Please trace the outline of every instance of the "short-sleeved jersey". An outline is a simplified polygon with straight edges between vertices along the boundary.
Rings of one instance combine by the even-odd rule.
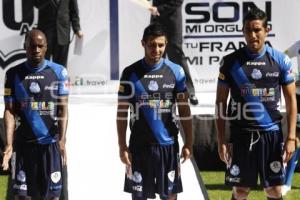
[[[288,56],[266,45],[265,46],[262,52],[258,54],[252,54],[247,47],[242,48],[235,52],[225,56],[221,65],[218,81],[220,84],[224,84],[230,88],[230,100],[227,109],[227,116],[230,121],[230,124],[238,128],[244,129],[270,131],[279,130],[279,124],[282,117],[279,110],[279,103],[281,95],[281,86],[294,82],[294,76],[292,72],[292,64]]]
[[[28,62],[22,63],[10,69],[6,72],[4,98],[5,102],[11,102],[14,104],[17,123],[16,134],[16,140],[42,144],[48,144],[56,142],[58,132],[57,105],[59,96],[68,95],[69,91],[69,86],[67,70],[62,66],[44,59],[43,64],[35,68],[31,67]]]
[[[162,59],[159,63],[152,67],[147,66],[144,60],[142,59],[124,69],[120,81],[120,85],[118,94],[120,99],[127,100],[130,104],[131,113],[130,126],[131,130],[130,141],[130,147],[157,145],[166,145],[173,144],[175,139],[177,139],[178,130],[175,118],[176,104],[176,96],[186,91],[185,76],[183,69],[179,65],[175,64],[168,60]]]

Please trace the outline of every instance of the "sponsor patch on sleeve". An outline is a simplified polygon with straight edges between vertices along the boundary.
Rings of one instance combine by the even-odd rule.
[[[4,95],[6,96],[10,96],[11,94],[11,89],[9,88],[5,88],[4,91]]]
[[[220,72],[218,78],[222,80],[225,80],[225,75],[224,74]]]
[[[126,88],[122,85],[119,85],[119,91],[120,93],[124,93],[125,89]]]

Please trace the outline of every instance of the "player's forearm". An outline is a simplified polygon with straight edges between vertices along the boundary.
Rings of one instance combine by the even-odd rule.
[[[127,120],[125,120],[117,119],[117,126],[118,140],[119,148],[122,149],[127,148],[126,139],[127,122]]]
[[[68,106],[67,97],[65,97],[61,100],[60,104],[62,104],[58,106],[58,124],[59,136],[59,140],[64,142],[65,144],[66,140],[66,134],[68,122]]]
[[[7,108],[4,112],[4,124],[7,141],[6,139],[6,145],[8,146],[12,146],[13,142],[14,135],[15,129],[15,119],[14,115],[11,110],[7,110]]]
[[[122,149],[127,148],[126,139],[126,134],[128,119],[128,112],[129,106],[128,102],[120,102],[122,101],[118,102],[117,113],[117,117],[116,122],[118,138],[118,142],[120,149]]]
[[[287,138],[294,139],[296,138],[296,131],[297,113],[297,102],[295,92],[295,85],[296,84],[292,83],[284,87],[283,88],[283,92],[285,99],[286,105],[287,121],[288,125],[288,129]]]
[[[217,131],[217,136],[218,144],[224,144],[225,142],[225,122],[226,122],[224,118],[225,118],[226,107],[224,102],[222,103],[218,102],[217,104],[216,102],[216,114],[215,112],[216,121],[215,119]]]
[[[184,103],[186,104],[180,105],[179,104],[178,110],[180,118],[180,120],[185,136],[185,145],[191,147],[192,147],[193,143],[192,125],[192,118],[190,109],[188,105],[188,102]]]
[[[290,104],[295,104],[293,105],[288,105],[287,103],[287,115],[288,129],[287,138],[294,139],[296,138],[296,129],[297,113],[296,102]]]

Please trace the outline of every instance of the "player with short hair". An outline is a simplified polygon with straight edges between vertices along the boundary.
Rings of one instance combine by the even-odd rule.
[[[247,199],[250,189],[257,185],[257,177],[260,176],[260,181],[269,200],[281,200],[281,186],[284,180],[283,165],[283,161],[286,162],[290,159],[295,149],[296,105],[295,88],[294,77],[292,71],[292,64],[289,58],[284,54],[265,44],[265,40],[269,31],[267,24],[267,16],[263,11],[257,8],[252,8],[243,20],[243,32],[247,44],[246,46],[224,57],[221,64],[218,82],[216,98],[216,120],[218,135],[218,149],[221,160],[225,162],[227,166],[225,181],[227,185],[233,186],[233,192],[232,199]],[[284,144],[281,124],[282,117],[278,106],[281,95],[281,89],[285,98],[287,115],[288,128],[287,137]],[[227,119],[230,124],[230,143],[225,142],[225,122]],[[230,102],[226,102],[230,92]],[[286,158],[283,160],[283,152]]]
[[[39,30],[35,29],[28,32],[25,41],[25,47],[27,54],[27,60],[24,62],[10,69],[6,73],[4,97],[5,102],[4,119],[5,130],[7,137],[7,145],[5,149],[2,166],[4,170],[8,169],[13,150],[16,154],[15,159],[12,164],[13,168],[12,173],[14,193],[18,199],[29,199],[32,197],[39,197],[54,200],[58,200],[60,196],[62,187],[62,175],[61,177],[62,165],[66,165],[66,151],[65,147],[68,112],[67,104],[69,89],[67,70],[62,66],[44,59],[45,53],[47,49],[47,43],[45,35]]]
[[[185,75],[183,69],[178,65],[166,59],[162,58],[167,44],[167,39],[166,34],[162,27],[158,24],[152,24],[145,28],[142,41],[145,53],[145,57],[125,68],[120,79],[120,85],[118,95],[117,124],[120,159],[127,167],[124,191],[132,193],[132,200],[145,200],[149,198],[155,198],[155,193],[159,194],[161,199],[166,200],[175,200],[178,193],[182,192],[182,186],[180,173],[180,162],[178,138],[178,122],[175,111],[178,109],[179,117],[185,136],[185,143],[182,149],[183,162],[192,156],[192,120],[188,100],[188,95],[185,80]],[[127,146],[126,141],[127,117],[130,108],[130,128],[131,132],[130,136],[129,147]]]

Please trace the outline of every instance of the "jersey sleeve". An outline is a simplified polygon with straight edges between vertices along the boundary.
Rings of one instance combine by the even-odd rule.
[[[218,83],[222,84],[226,86],[228,86],[229,82],[229,80],[227,79],[229,79],[227,67],[226,60],[227,59],[223,58],[220,63],[219,73],[218,78]]]
[[[133,84],[130,80],[130,76],[131,74],[127,67],[126,67],[122,73],[120,80],[118,92],[118,98],[120,99],[124,99],[128,100],[132,97],[133,93]]]
[[[281,62],[281,73],[280,82],[282,85],[286,85],[290,83],[294,82],[295,79],[292,67],[292,63],[290,59],[287,55],[284,55],[283,62]]]
[[[177,93],[182,93],[187,91],[186,81],[186,77],[184,71],[182,67],[178,66],[178,69],[175,75],[176,77],[176,88],[175,88]]]
[[[70,91],[70,84],[68,76],[68,73],[66,68],[62,67],[59,74],[58,75],[59,80],[58,83],[58,94],[59,96],[68,95]]]
[[[15,98],[13,94],[14,94],[14,77],[10,70],[8,71],[7,71],[5,75],[4,92],[4,102],[14,102],[15,100]]]

